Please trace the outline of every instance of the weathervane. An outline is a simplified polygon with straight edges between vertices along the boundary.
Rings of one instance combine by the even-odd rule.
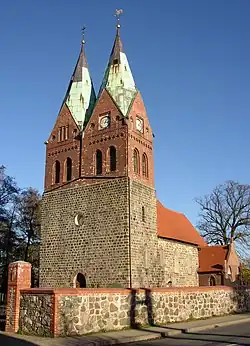
[[[117,26],[119,29],[120,25],[119,23],[120,17],[123,13],[123,9],[116,9],[115,14],[116,19],[117,17]]]
[[[84,38],[86,28],[87,27],[83,26],[82,31],[82,43],[85,43]]]

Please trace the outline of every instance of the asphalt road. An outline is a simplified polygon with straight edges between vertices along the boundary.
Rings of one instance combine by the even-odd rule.
[[[178,346],[186,345],[193,346],[215,346],[219,345],[230,346],[236,346],[250,345],[250,322],[233,325],[226,327],[217,328],[201,332],[193,333],[181,334],[176,336],[166,337],[167,338],[157,340],[144,342],[132,343],[131,346]]]

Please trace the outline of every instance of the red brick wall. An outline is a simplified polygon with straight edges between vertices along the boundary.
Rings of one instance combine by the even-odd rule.
[[[152,131],[140,93],[138,93],[126,118],[121,113],[115,103],[106,90],[103,90],[90,119],[83,133],[83,139],[79,138],[79,130],[67,106],[63,105],[47,143],[46,148],[45,190],[45,192],[59,187],[80,184],[79,178],[96,177],[96,163],[95,158],[97,149],[101,150],[103,162],[103,173],[97,178],[129,176],[135,180],[140,181],[149,186],[154,187],[153,139]],[[67,157],[71,158],[73,163],[72,178],[71,182],[66,183],[64,167]],[[117,151],[117,162],[116,171],[110,171],[110,163],[109,150],[110,146],[114,146]],[[133,168],[133,151],[136,147],[140,155],[140,174],[135,174]],[[99,130],[99,117],[105,114],[109,114],[111,119],[110,128]],[[53,168],[57,159],[60,163],[61,167],[60,172],[60,183],[57,184],[53,183]],[[63,126],[67,126],[69,135],[67,140],[58,142],[58,129]],[[143,177],[142,172],[142,156],[144,152],[147,156],[148,160],[148,177]],[[136,128],[136,116],[140,116],[144,122],[144,130],[141,134]],[[82,149],[80,144],[82,142]]]
[[[5,330],[8,332],[17,332],[19,325],[19,319],[20,297],[20,290],[26,288],[24,289],[30,288],[31,284],[31,264],[26,262],[19,261],[9,264],[8,273],[8,284],[7,297],[6,320],[6,326]]]
[[[154,187],[154,172],[153,149],[153,136],[142,98],[139,91],[130,110],[128,117],[128,174],[133,180],[140,181],[147,185]],[[140,174],[138,175],[134,173],[133,164],[133,151],[136,147],[139,151],[140,157]],[[148,178],[142,176],[142,156],[144,152],[147,156],[148,160]],[[136,128],[136,116],[140,116],[144,122],[144,132],[140,133]]]
[[[96,166],[95,157],[97,149],[101,150],[103,162],[103,171],[102,176],[107,177],[125,176],[127,171],[127,127],[125,123],[122,119],[121,114],[119,110],[105,89],[102,93],[84,132],[83,144],[82,167],[82,176],[96,176],[95,170]],[[115,146],[117,153],[117,171],[111,172],[109,168],[109,146]],[[99,127],[99,116],[109,113],[111,119],[109,128],[100,130]]]
[[[79,130],[67,106],[64,104],[60,112],[55,125],[48,140],[46,147],[46,154],[45,177],[45,191],[57,188],[65,184],[66,183],[65,164],[67,157],[70,157],[72,161],[72,180],[78,179],[79,177],[80,150],[80,140],[77,138],[79,134]],[[57,159],[60,163],[60,184],[53,184],[53,166]],[[68,126],[68,139],[58,142],[58,129],[63,126]]]

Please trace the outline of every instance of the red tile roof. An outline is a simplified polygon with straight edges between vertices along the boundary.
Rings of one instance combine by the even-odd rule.
[[[196,245],[204,247],[208,245],[206,243],[199,233],[185,216],[186,215],[171,210],[166,208],[157,200],[157,216],[158,236],[179,241]]]
[[[222,246],[210,246],[202,247],[199,252],[199,268],[198,272],[208,272],[219,271],[223,270],[229,247],[226,245]]]

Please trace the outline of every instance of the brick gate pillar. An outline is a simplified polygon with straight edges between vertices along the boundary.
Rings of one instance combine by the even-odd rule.
[[[8,271],[8,284],[7,295],[6,318],[6,326],[5,330],[8,332],[17,332],[19,327],[19,321],[20,299],[20,289],[25,289],[30,288],[31,284],[31,264],[23,261],[18,261],[9,264]]]

